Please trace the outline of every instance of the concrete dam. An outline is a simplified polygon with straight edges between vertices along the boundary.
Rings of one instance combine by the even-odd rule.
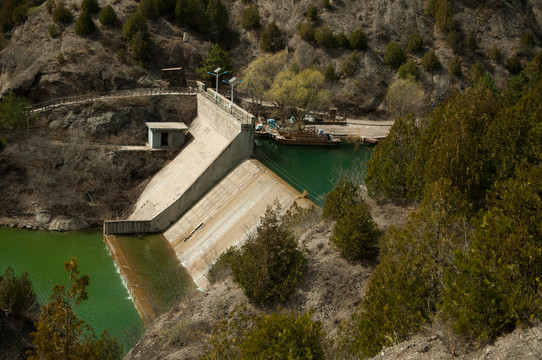
[[[191,139],[171,162],[156,174],[143,191],[128,218],[124,220],[109,220],[104,222],[104,235],[106,242],[131,293],[135,304],[145,323],[149,324],[156,315],[150,306],[144,289],[138,287],[137,273],[124,264],[123,250],[119,247],[114,235],[152,233],[163,233],[179,260],[186,268],[199,288],[204,289],[208,286],[206,271],[226,248],[242,244],[255,229],[268,206],[277,200],[285,211],[296,201],[302,198],[300,193],[252,157],[254,149],[254,127],[255,117],[237,105],[230,106],[230,100],[199,84],[197,96],[197,116],[188,129]]]

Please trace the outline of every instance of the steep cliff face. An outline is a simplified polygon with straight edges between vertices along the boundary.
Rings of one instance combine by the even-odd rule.
[[[542,4],[536,0],[451,1],[453,14],[461,41],[471,32],[477,43],[476,50],[454,52],[447,40],[447,34],[441,31],[431,16],[426,14],[427,0],[400,0],[396,1],[374,0],[342,0],[332,1],[330,9],[323,9],[318,2],[318,17],[313,26],[326,25],[335,35],[343,31],[347,36],[355,29],[362,28],[368,37],[368,50],[360,52],[360,69],[353,75],[344,77],[330,86],[336,103],[346,111],[357,113],[375,110],[381,105],[387,88],[397,77],[396,70],[390,68],[383,61],[385,46],[391,40],[398,41],[405,49],[410,33],[417,33],[424,39],[424,49],[418,54],[409,55],[409,59],[419,65],[424,52],[433,47],[443,66],[442,70],[432,73],[422,71],[421,79],[426,91],[433,103],[445,97],[451,87],[457,86],[461,88],[469,84],[468,76],[449,76],[447,63],[456,55],[460,56],[463,74],[467,75],[474,62],[482,62],[488,71],[501,83],[509,74],[504,61],[498,62],[488,59],[492,46],[500,47],[504,60],[517,53],[524,65],[531,55],[520,53],[519,40],[526,31],[533,33],[537,46],[542,42]],[[29,98],[32,102],[79,93],[98,92],[149,85],[138,83],[145,75],[159,80],[162,67],[183,66],[189,78],[196,79],[195,69],[211,44],[212,38],[177,26],[173,18],[148,21],[152,42],[152,60],[142,68],[130,54],[130,46],[121,34],[121,23],[138,8],[136,2],[124,0],[112,4],[120,21],[115,27],[105,27],[93,15],[98,31],[89,37],[75,35],[73,23],[64,26],[58,25],[59,37],[51,38],[48,31],[54,24],[44,5],[30,13],[26,23],[7,34],[11,38],[8,46],[0,54],[0,96],[11,91]],[[256,1],[262,25],[274,20],[283,31],[285,42],[297,62],[303,67],[316,66],[322,70],[330,63],[337,69],[352,52],[348,49],[322,48],[302,40],[298,34],[297,25],[306,20],[306,13],[312,1]],[[229,12],[229,29],[215,39],[230,52],[237,75],[252,60],[262,53],[258,45],[260,31],[247,31],[240,26],[240,16],[249,4],[241,1],[223,0]],[[74,16],[79,16],[80,2],[74,1]],[[185,31],[188,35],[188,42],[182,42]],[[123,58],[119,52],[127,54]]]

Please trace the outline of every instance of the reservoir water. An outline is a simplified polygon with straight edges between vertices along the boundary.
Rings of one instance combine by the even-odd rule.
[[[309,198],[321,207],[324,203],[326,194],[335,187],[336,183],[345,176],[357,183],[363,183],[366,170],[366,163],[372,154],[372,147],[351,143],[341,143],[340,147],[315,147],[284,145],[270,139],[263,139],[257,138],[255,146],[255,158],[261,162],[299,191],[307,191]]]
[[[47,302],[54,284],[68,284],[68,274],[64,269],[64,262],[73,257],[77,258],[79,269],[82,275],[88,275],[90,279],[89,294],[89,299],[83,302],[76,309],[77,314],[93,327],[98,336],[105,328],[123,342],[125,350],[129,349],[137,339],[137,335],[143,332],[143,324],[105,245],[101,231],[84,231],[63,233],[4,228],[0,228],[0,270],[2,274],[8,266],[12,267],[18,277],[23,271],[27,271],[42,305]]]
[[[81,304],[76,312],[92,326],[97,334],[106,328],[123,342],[127,351],[137,340],[137,334],[143,331],[143,324],[105,245],[101,231],[89,231],[61,233],[4,228],[0,228],[0,270],[2,274],[8,265],[14,268],[17,275],[27,270],[42,303],[46,302],[55,283],[67,284],[67,273],[62,265],[72,257],[77,257],[80,271],[90,277],[89,299]],[[255,158],[261,162],[301,192],[306,190],[311,200],[321,206],[327,193],[335,186],[337,180],[347,176],[357,182],[362,182],[365,172],[365,165],[371,154],[373,148],[355,144],[343,144],[338,148],[322,148],[287,146],[265,139],[256,139]],[[175,260],[161,242],[152,237],[120,238],[130,251],[126,254],[144,276],[143,280],[152,291],[162,295],[156,297],[156,307],[162,312],[170,306],[174,296],[182,295],[194,286],[190,278],[176,261],[164,261],[165,257]],[[173,286],[178,281],[182,286]]]

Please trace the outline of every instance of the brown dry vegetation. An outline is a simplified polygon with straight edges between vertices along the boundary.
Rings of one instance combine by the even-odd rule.
[[[142,190],[144,185],[174,154],[168,152],[159,154],[142,151],[120,151],[118,145],[136,144],[143,146],[147,140],[145,121],[167,121],[173,117],[190,122],[195,114],[195,100],[190,98],[175,101],[168,99],[157,100],[141,99],[131,102],[127,100],[111,104],[98,102],[87,107],[69,108],[41,114],[28,130],[22,130],[10,135],[7,146],[0,154],[0,216],[20,216],[46,211],[53,214],[63,214],[83,218],[91,225],[98,225],[105,219],[125,216]]]

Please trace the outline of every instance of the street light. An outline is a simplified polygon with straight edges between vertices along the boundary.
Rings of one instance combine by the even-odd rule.
[[[230,112],[232,111],[234,96],[234,86],[242,82],[242,80],[236,81],[237,80],[236,77],[234,77],[227,81],[223,80],[223,82],[229,84],[231,87],[231,102],[229,108],[230,106]]]
[[[219,73],[222,69],[219,67],[218,67],[212,72],[207,72],[208,74],[213,75],[216,77],[216,85],[215,100],[217,103],[218,85],[218,81],[220,76],[227,73],[229,71],[225,71],[221,73]]]

